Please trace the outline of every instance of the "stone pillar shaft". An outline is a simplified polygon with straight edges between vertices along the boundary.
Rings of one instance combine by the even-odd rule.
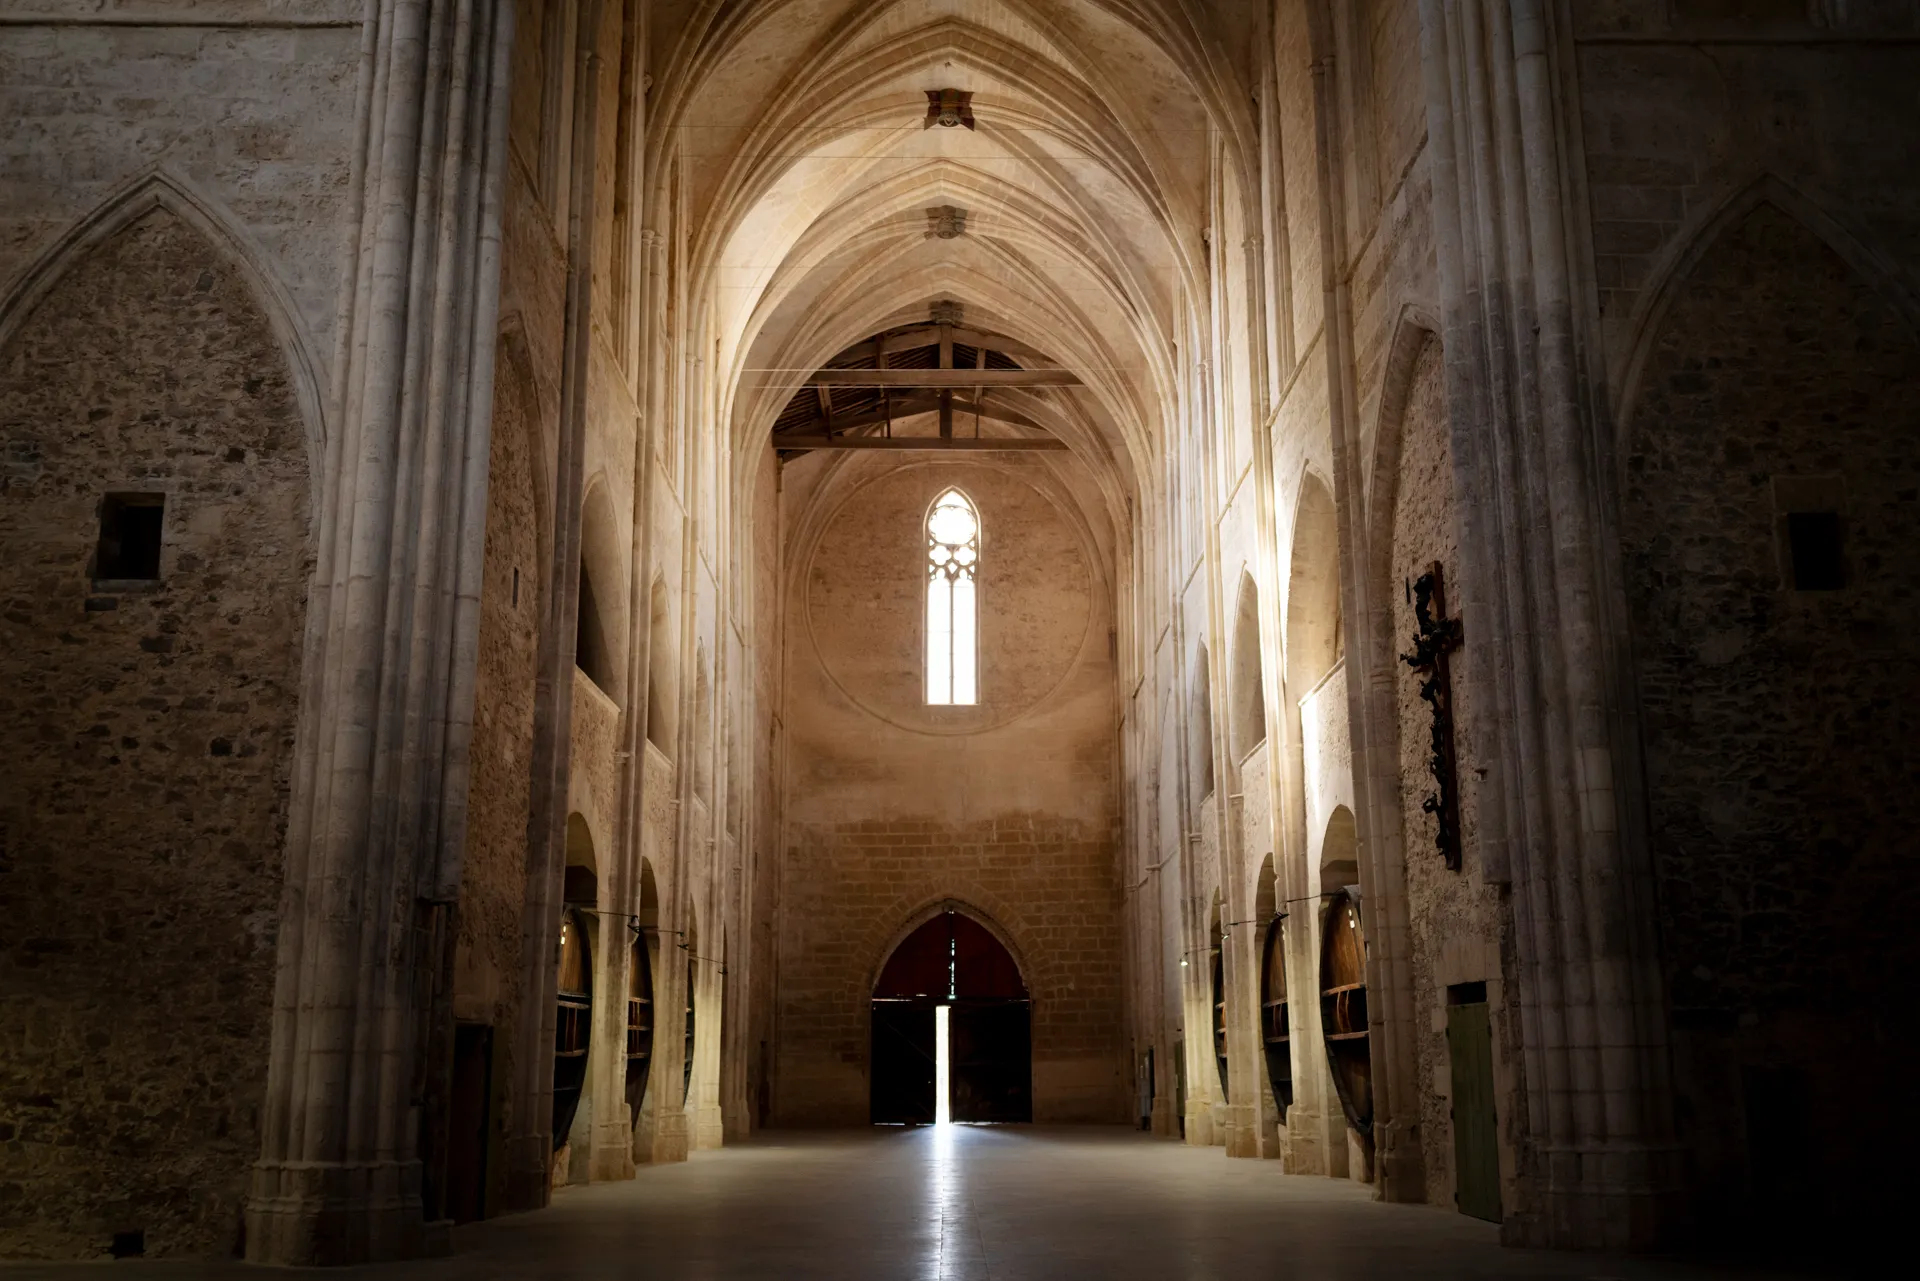
[[[1636,757],[1621,711],[1630,682],[1620,619],[1608,616],[1618,548],[1607,534],[1612,497],[1596,460],[1606,423],[1590,379],[1600,353],[1589,342],[1578,282],[1591,255],[1577,245],[1577,145],[1559,96],[1561,8],[1541,0],[1422,0],[1422,25],[1449,399],[1467,593],[1459,603],[1489,657],[1474,665],[1476,755],[1489,762],[1481,841],[1489,874],[1513,882],[1524,1043],[1524,1131],[1519,1162],[1523,1203],[1508,1221],[1508,1236],[1521,1242],[1580,1247],[1647,1247],[1669,1233],[1677,1184],[1655,945],[1646,891],[1651,875],[1638,807],[1617,791],[1617,761]]]
[[[367,0],[352,207],[331,418],[336,427],[325,448],[289,832],[268,1092],[248,1214],[248,1257],[259,1262],[330,1265],[401,1256],[428,1249],[418,1147],[426,1033],[460,871],[483,542],[512,4],[507,0]]]

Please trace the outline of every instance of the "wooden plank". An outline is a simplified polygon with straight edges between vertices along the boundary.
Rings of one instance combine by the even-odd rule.
[[[1077,375],[1063,370],[964,370],[942,369],[822,369],[806,379],[812,385],[863,387],[902,387],[944,389],[983,387],[1075,387],[1085,385]]]
[[[1484,1002],[1448,1006],[1447,1037],[1450,1051],[1451,1115],[1454,1142],[1456,1203],[1463,1214],[1497,1223],[1502,1220],[1495,1089],[1492,1058],[1490,1010]]]
[[[1055,438],[930,437],[816,436],[799,437],[779,435],[770,438],[772,445],[780,450],[904,450],[1002,452],[1064,452],[1070,448],[1066,443]]]

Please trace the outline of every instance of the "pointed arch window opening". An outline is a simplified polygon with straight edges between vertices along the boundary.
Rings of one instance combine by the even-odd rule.
[[[925,674],[927,704],[939,706],[972,706],[978,703],[978,604],[976,578],[979,564],[981,532],[977,508],[960,490],[948,489],[933,502],[926,520],[928,559]]]

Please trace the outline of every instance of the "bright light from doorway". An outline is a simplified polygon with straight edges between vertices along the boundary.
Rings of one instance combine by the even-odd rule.
[[[936,1068],[935,1121],[937,1125],[949,1124],[951,1120],[950,1107],[950,1062],[949,1053],[950,1039],[949,1020],[950,1006],[942,1004],[935,1008],[935,1062]]]

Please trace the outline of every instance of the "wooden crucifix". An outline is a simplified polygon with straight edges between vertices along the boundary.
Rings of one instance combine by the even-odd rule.
[[[1462,850],[1449,656],[1463,644],[1462,621],[1447,617],[1442,566],[1437,560],[1411,585],[1417,629],[1412,639],[1414,651],[1400,658],[1423,677],[1418,696],[1432,708],[1429,766],[1437,788],[1423,801],[1422,811],[1437,816],[1435,844],[1451,871],[1462,867]]]

